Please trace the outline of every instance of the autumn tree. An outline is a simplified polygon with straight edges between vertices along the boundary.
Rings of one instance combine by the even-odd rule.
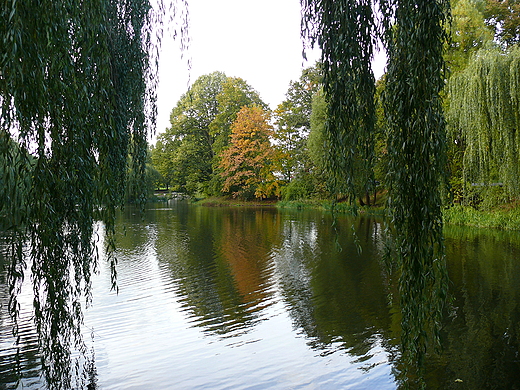
[[[198,78],[190,89],[182,96],[170,115],[170,121],[171,127],[158,136],[158,140],[152,154],[152,159],[158,170],[173,189],[190,194],[200,192],[208,194],[219,194],[222,188],[219,172],[219,166],[220,152],[228,145],[229,141],[231,123],[235,120],[237,112],[245,105],[258,104],[265,105],[260,99],[259,95],[243,79],[227,77],[223,72],[215,72]]]
[[[279,195],[279,184],[274,172],[278,169],[274,165],[276,159],[275,151],[271,144],[272,128],[269,122],[269,113],[258,106],[249,107],[245,106],[239,112],[231,127],[231,138],[229,147],[222,152],[220,166],[222,170],[221,174],[224,180],[223,191],[237,197],[246,199],[257,198],[267,198]]]
[[[245,106],[249,106],[256,105],[267,110],[267,105],[262,101],[257,91],[252,88],[246,81],[238,77],[229,77],[223,85],[222,91],[217,97],[218,109],[218,113],[213,121],[210,125],[210,132],[214,140],[213,149],[214,153],[212,161],[213,173],[212,177],[208,185],[207,193],[213,195],[221,195],[223,188],[223,181],[220,164],[222,151],[226,149],[229,145],[231,137],[231,127],[237,117],[238,112]]]

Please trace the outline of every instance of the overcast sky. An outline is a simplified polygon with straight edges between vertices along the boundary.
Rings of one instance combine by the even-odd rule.
[[[300,0],[189,0],[189,23],[190,47],[182,60],[179,44],[168,39],[164,39],[159,72],[157,133],[162,133],[169,125],[169,115],[181,96],[199,76],[216,71],[222,71],[228,76],[242,78],[257,91],[262,99],[273,109],[283,101],[290,81],[300,78],[302,69],[313,65],[319,57],[319,51],[307,52],[308,62],[304,61],[302,55],[303,45],[300,36]],[[375,72],[377,77],[382,73],[384,64],[379,63]],[[188,71],[186,57],[191,58],[191,71]]]

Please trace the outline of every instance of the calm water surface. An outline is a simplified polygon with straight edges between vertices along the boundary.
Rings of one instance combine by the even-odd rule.
[[[118,220],[118,295],[110,291],[110,273],[108,265],[102,261],[93,283],[93,306],[86,311],[85,334],[88,347],[94,351],[97,385],[103,389],[397,389],[402,368],[399,349],[400,319],[395,294],[395,280],[386,273],[381,263],[383,249],[380,220],[339,217],[334,225],[330,215],[314,211],[279,211],[273,208],[206,208],[174,202],[147,210],[144,220],[129,208]],[[443,353],[429,358],[426,370],[428,389],[520,389],[519,334],[520,330],[520,234],[450,227],[445,233],[453,299],[443,334]],[[33,389],[41,388],[37,360],[36,337],[30,321],[30,294],[26,290],[22,299],[26,304],[22,311],[22,367],[25,373],[24,386]],[[3,287],[0,291],[0,389],[13,387],[14,350],[5,308],[7,293],[4,279],[0,279]]]

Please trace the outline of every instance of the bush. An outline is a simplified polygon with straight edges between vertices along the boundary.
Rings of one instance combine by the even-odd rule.
[[[286,201],[300,200],[312,198],[311,197],[313,193],[313,188],[312,184],[305,180],[298,179],[294,179],[286,186],[281,189],[282,195],[282,199]]]

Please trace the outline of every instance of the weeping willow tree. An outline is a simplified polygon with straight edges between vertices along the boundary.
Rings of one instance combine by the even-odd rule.
[[[168,10],[162,2],[137,1],[117,0],[32,0],[20,1],[2,0],[0,8],[0,158],[3,163],[0,214],[5,215],[7,230],[4,234],[9,262],[10,312],[16,322],[20,308],[16,297],[23,279],[30,275],[34,293],[34,319],[39,338],[43,374],[51,388],[69,388],[73,386],[70,375],[72,366],[71,347],[84,351],[80,329],[83,320],[81,302],[84,296],[90,301],[91,273],[96,270],[97,256],[95,238],[95,221],[102,220],[108,238],[109,253],[113,253],[113,239],[115,211],[124,201],[127,161],[133,161],[133,172],[143,177],[146,157],[148,131],[154,127],[157,75],[157,56],[162,33],[162,18],[185,9],[181,6]],[[114,287],[116,258],[110,255]],[[11,147],[13,138],[20,147]],[[180,27],[181,34],[186,26],[185,21]]]
[[[323,82],[327,108],[327,121],[325,125],[325,150],[330,151],[324,164],[334,180],[333,187],[336,192],[349,194],[353,197],[361,195],[369,191],[373,185],[373,177],[375,117],[375,79],[371,68],[374,46],[376,42],[375,21],[370,0],[344,0],[340,1],[302,0],[303,13],[302,22],[302,34],[312,46],[318,43],[322,51],[322,59]]]
[[[383,11],[387,21],[391,15],[395,20],[395,26],[386,26],[386,38],[389,61],[384,97],[385,113],[389,129],[388,141],[390,196],[390,205],[395,233],[397,254],[401,267],[400,285],[404,352],[418,358],[420,364],[427,351],[428,343],[438,340],[442,310],[447,292],[446,274],[442,228],[441,187],[445,179],[446,151],[445,123],[439,94],[444,84],[443,46],[446,40],[446,25],[449,20],[449,0],[424,1],[392,1],[384,4]]]
[[[313,45],[316,41],[321,46],[324,69],[324,87],[329,108],[328,138],[331,148],[332,167],[346,180],[347,188],[353,190],[354,171],[356,156],[364,156],[363,151],[372,134],[374,125],[374,80],[370,68],[376,34],[380,26],[388,55],[388,69],[384,102],[388,133],[390,203],[396,248],[396,256],[401,274],[399,282],[402,310],[403,350],[408,359],[422,361],[429,345],[438,336],[440,316],[446,293],[446,276],[443,245],[440,188],[443,181],[445,165],[445,125],[439,94],[443,86],[443,49],[446,39],[446,27],[449,17],[449,0],[382,0],[378,2],[366,0],[302,0],[304,17],[302,25],[304,35]],[[372,6],[378,6],[382,17],[381,23],[376,23]]]
[[[450,79],[449,86],[450,105],[449,110],[449,129],[450,139],[463,147],[463,169],[462,174],[466,201],[474,200],[489,206],[520,196],[520,170],[519,165],[520,145],[520,50],[515,47],[504,53],[499,48],[482,50],[477,52],[464,70]]]

